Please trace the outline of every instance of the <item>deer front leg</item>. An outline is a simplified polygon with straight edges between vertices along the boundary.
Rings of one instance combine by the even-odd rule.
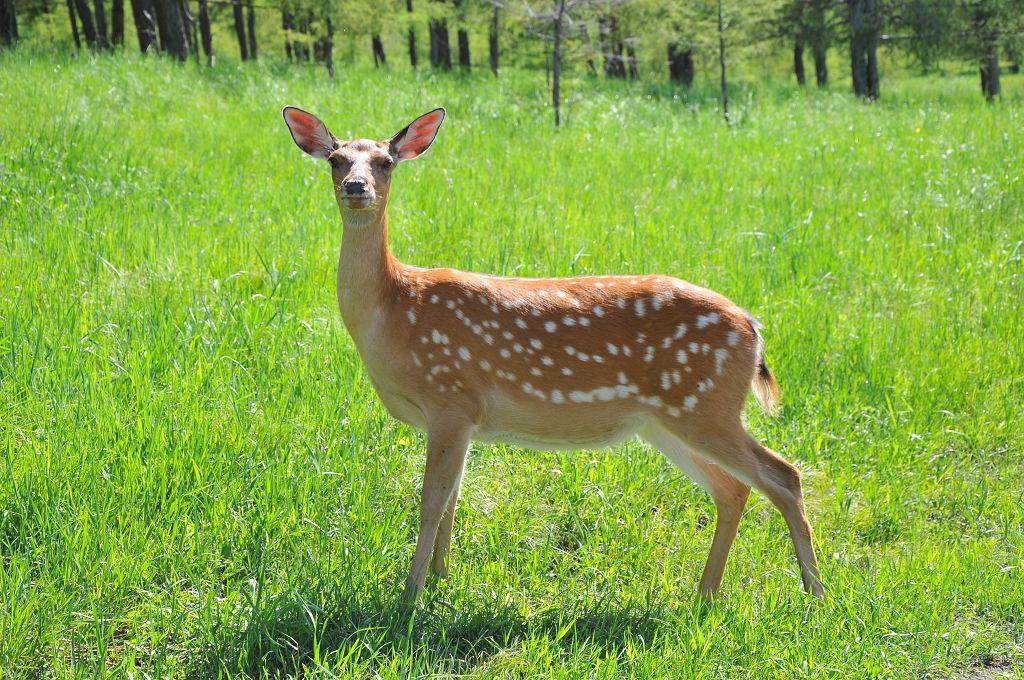
[[[450,550],[455,513],[460,494],[461,480],[461,475],[456,482],[450,499],[439,525],[434,544],[431,565],[431,569],[439,578],[446,578],[449,574],[447,561]]]
[[[424,586],[429,561],[442,517],[457,490],[464,467],[469,441],[469,428],[462,425],[445,424],[431,427],[428,432],[427,453],[422,493],[421,514],[418,540],[404,591],[403,603],[408,606],[414,605]]]

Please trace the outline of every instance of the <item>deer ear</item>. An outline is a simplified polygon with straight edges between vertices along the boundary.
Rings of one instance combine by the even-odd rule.
[[[413,159],[422,154],[430,147],[436,136],[441,124],[445,118],[446,112],[444,108],[438,108],[418,118],[392,137],[389,141],[392,156],[398,161]]]
[[[339,142],[326,127],[322,121],[315,116],[298,108],[287,106],[282,110],[282,114],[295,142],[303,151],[316,158],[327,159],[337,146]]]

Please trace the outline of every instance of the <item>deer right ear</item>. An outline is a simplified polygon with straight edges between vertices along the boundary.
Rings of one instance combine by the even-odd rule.
[[[315,116],[298,108],[287,106],[282,110],[282,114],[294,140],[298,147],[315,158],[327,159],[338,146],[338,141],[326,127],[324,123]]]
[[[392,137],[389,141],[391,152],[396,161],[410,160],[424,153],[432,144],[445,117],[446,113],[445,108],[439,108],[421,116]]]

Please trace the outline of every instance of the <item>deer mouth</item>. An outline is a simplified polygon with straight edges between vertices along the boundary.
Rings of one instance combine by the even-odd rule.
[[[350,209],[357,210],[364,210],[373,208],[376,202],[375,197],[365,196],[346,196],[344,198],[345,206]]]

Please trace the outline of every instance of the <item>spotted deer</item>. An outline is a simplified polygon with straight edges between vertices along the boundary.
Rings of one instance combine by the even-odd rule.
[[[798,469],[747,433],[740,417],[750,390],[765,409],[772,412],[780,402],[777,383],[764,358],[763,340],[753,316],[720,294],[668,276],[592,276],[565,278],[499,277],[444,268],[428,269],[402,264],[389,250],[387,208],[394,168],[423,154],[431,145],[446,115],[440,108],[423,115],[389,139],[340,141],[314,115],[289,106],[282,111],[295,143],[310,156],[328,161],[344,227],[336,282],[339,308],[373,385],[391,415],[426,432],[427,447],[418,538],[402,601],[413,605],[424,587],[428,564],[438,576],[446,576],[454,515],[470,441],[501,441],[539,449],[604,448],[637,435],[663,453],[714,498],[718,520],[698,591],[709,598],[719,590],[726,563],[751,486],[765,494],[786,519],[806,590],[823,598]]]

